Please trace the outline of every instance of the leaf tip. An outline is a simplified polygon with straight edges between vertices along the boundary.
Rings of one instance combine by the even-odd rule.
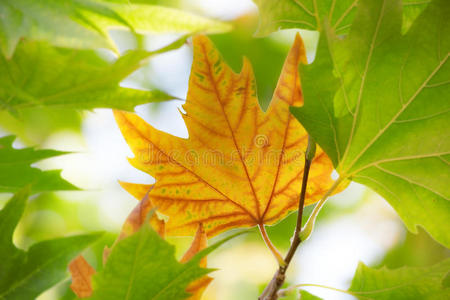
[[[83,256],[79,255],[73,260],[69,264],[69,271],[71,275],[72,281],[70,287],[73,292],[80,298],[86,298],[92,296],[93,289],[91,280],[92,276],[96,273],[95,269],[85,260]]]

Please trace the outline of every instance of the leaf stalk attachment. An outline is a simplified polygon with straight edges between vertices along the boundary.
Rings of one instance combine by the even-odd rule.
[[[332,194],[343,180],[343,177],[339,177],[334,183],[333,185],[322,198],[315,206],[312,212],[305,225],[302,229],[299,235],[300,239],[304,241],[309,238],[314,228],[316,219],[321,209],[330,195]]]
[[[263,224],[259,224],[258,227],[260,231],[262,237],[267,246],[270,250],[274,256],[277,261],[279,266],[285,266],[286,264],[281,254],[278,249],[274,246],[269,237],[265,229],[265,227]]]
[[[285,265],[280,265],[274,276],[258,299],[261,300],[275,300],[288,291],[278,292],[284,283],[285,279],[285,274],[294,255],[300,243],[308,238],[312,232],[314,227],[315,221],[320,210],[328,198],[344,180],[344,177],[339,177],[318,203],[317,203],[305,226],[302,231],[302,220],[307,187],[309,173],[312,162],[315,156],[316,148],[315,142],[309,135],[307,149],[305,153],[305,159],[304,172],[302,182],[302,189],[300,195],[298,213],[296,226],[293,238],[292,239],[291,245],[284,260]]]
[[[301,242],[300,235],[302,223],[302,219],[306,193],[308,179],[310,167],[315,155],[316,149],[315,141],[308,135],[308,144],[307,149],[305,153],[305,161],[303,177],[302,182],[302,187],[300,195],[298,213],[296,226],[293,238],[291,244],[290,248],[284,260],[285,265],[280,265],[277,271],[274,275],[272,279],[263,292],[259,298],[259,300],[275,300],[278,298],[277,293],[283,284],[285,280],[285,274],[294,255],[297,249]]]

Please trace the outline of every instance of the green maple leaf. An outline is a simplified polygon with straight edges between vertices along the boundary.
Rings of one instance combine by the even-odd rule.
[[[450,288],[443,285],[443,281],[450,269],[450,258],[439,263],[429,267],[404,267],[396,269],[389,269],[385,268],[376,269],[370,268],[362,263],[359,264],[354,277],[349,291],[361,299],[387,300],[390,299],[402,300],[419,299],[425,300],[426,299],[448,299],[450,296]]]
[[[371,268],[360,262],[356,271],[350,287],[347,291],[314,284],[300,284],[299,287],[310,286],[320,287],[340,292],[349,294],[359,299],[368,300],[388,300],[392,299],[399,300],[409,300],[418,299],[423,300],[446,299],[450,298],[450,287],[445,283],[445,279],[450,269],[450,258],[432,266],[426,267],[404,267],[396,269],[389,269],[385,267],[377,269]],[[301,293],[303,299],[321,299],[302,290]]]
[[[51,150],[38,150],[31,148],[16,149],[11,146],[15,138],[14,136],[0,137],[0,192],[15,192],[28,184],[33,184],[32,188],[33,192],[60,190],[77,190],[77,188],[65,180],[61,178],[59,170],[42,171],[30,165],[44,159],[61,155],[66,154],[66,152]]]
[[[279,29],[295,28],[311,30],[319,30],[324,20],[327,19],[334,31],[338,34],[343,34],[347,33],[354,19],[359,0],[253,0],[258,6],[260,14],[260,22],[258,30],[258,35],[266,35]],[[404,30],[408,29],[413,21],[427,5],[431,0],[420,1],[412,0],[403,0],[404,10]]]
[[[162,6],[139,4],[132,4],[127,1],[122,2],[102,0],[47,0],[43,1],[27,0],[5,0],[0,2],[0,49],[6,57],[10,58],[21,38],[35,40],[46,41],[56,46],[83,49],[107,48],[116,51],[116,47],[108,34],[108,29],[115,28],[122,28],[139,32],[182,33],[209,32],[221,32],[229,29],[229,25],[198,16]]]
[[[34,299],[40,294],[67,276],[67,264],[82,250],[101,236],[99,233],[73,236],[39,242],[33,245],[26,251],[19,249],[13,244],[12,239],[14,231],[24,211],[29,191],[25,188],[17,193],[14,197],[9,200],[5,206],[0,212],[0,258],[1,262],[0,275],[0,299],[9,300]]]
[[[445,0],[434,0],[417,19],[405,35],[401,35],[401,1],[384,0],[380,1],[362,1],[348,38],[341,40],[328,29],[323,33],[315,63],[303,69],[303,88],[305,99],[305,107],[292,109],[293,113],[331,158],[341,178],[348,178],[371,187],[386,199],[394,207],[410,231],[416,232],[416,225],[421,225],[439,242],[450,248],[450,239],[448,221],[450,217],[450,136],[450,64],[449,60],[450,38],[450,7]]]
[[[94,291],[91,300],[98,299],[118,300],[125,299],[148,299],[159,300],[171,299],[176,300],[190,297],[186,290],[190,283],[214,270],[199,267],[201,259],[210,253],[222,244],[243,232],[232,235],[219,241],[198,253],[186,263],[180,263],[175,257],[175,247],[163,239],[153,230],[148,222],[144,222],[139,231],[126,238],[119,241],[113,248],[104,268],[93,276]]]
[[[304,290],[300,290],[300,298],[298,299],[303,300],[322,300],[322,298],[316,296]]]
[[[141,50],[131,50],[113,62],[108,62],[92,50],[80,50],[56,48],[40,42],[24,42],[20,43],[12,59],[6,60],[0,56],[0,109],[7,109],[11,112],[15,113],[22,108],[26,108],[38,106],[83,109],[90,109],[100,107],[127,110],[133,110],[136,105],[173,99],[173,97],[159,90],[147,91],[118,86],[120,82],[137,69],[152,55],[177,48],[184,44],[186,37],[182,37],[178,40],[159,50],[152,52]]]

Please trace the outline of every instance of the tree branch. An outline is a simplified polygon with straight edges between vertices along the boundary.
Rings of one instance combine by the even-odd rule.
[[[285,280],[285,274],[294,255],[297,249],[301,242],[300,238],[300,234],[302,225],[302,221],[307,185],[310,167],[313,159],[315,155],[315,142],[309,135],[308,140],[308,145],[307,150],[305,153],[305,162],[303,175],[302,186],[299,203],[297,221],[296,226],[289,250],[284,260],[285,264],[284,265],[280,265],[277,271],[261,295],[258,299],[261,300],[277,300],[277,293],[283,284]]]

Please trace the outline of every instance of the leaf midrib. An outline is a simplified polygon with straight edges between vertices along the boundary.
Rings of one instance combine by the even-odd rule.
[[[353,116],[353,120],[349,138],[347,144],[346,150],[344,152],[342,159],[345,163],[346,158],[348,155],[356,128],[356,124],[358,120],[359,115],[362,96],[366,78],[368,73],[369,67],[372,57],[373,52],[375,48],[375,43],[378,37],[379,29],[380,28],[382,19],[384,18],[386,1],[390,0],[383,0],[383,2],[380,10],[379,15],[373,36],[371,42],[368,55],[363,72],[360,86],[357,100],[355,113]],[[345,90],[345,86],[342,86],[343,90]],[[347,171],[343,171],[344,175]]]
[[[248,171],[247,166],[244,161],[242,154],[238,146],[237,141],[232,128],[221,99],[220,94],[217,88],[217,83],[216,83],[212,74],[211,65],[207,55],[208,53],[204,44],[205,43],[201,43],[202,50],[205,56],[205,60],[208,70],[208,75],[211,82],[213,86],[216,97],[220,107],[221,107],[224,118],[226,120],[227,124],[229,130],[236,150],[237,150],[240,160],[245,172],[247,179],[252,191],[254,197],[255,205],[257,213],[257,217],[258,223],[262,223],[262,220],[259,205],[259,201],[254,187]],[[225,72],[225,70],[222,71]]]
[[[170,280],[170,281],[167,285],[156,294],[152,299],[158,299],[168,288],[172,286],[179,280],[180,280],[180,277],[188,271],[195,267],[193,264],[188,262],[185,266],[184,270],[180,273],[177,273],[180,275]],[[196,279],[200,278],[202,275],[196,277]]]
[[[372,139],[352,161],[346,169],[346,170],[350,170],[358,161],[361,157],[389,128],[404,111],[416,98],[417,96],[437,72],[447,60],[450,54],[447,54],[440,62],[436,67],[417,90],[411,97],[383,128],[383,129],[378,132]],[[356,174],[356,171],[354,171],[349,175]],[[347,148],[350,149],[350,144],[348,144]],[[342,173],[346,173],[345,171]]]
[[[368,151],[371,146],[382,136],[417,96],[427,85],[427,84],[447,60],[450,54],[447,54],[425,80],[422,84],[410,98],[383,128],[372,139],[347,166],[345,169],[340,172],[342,177],[350,177],[364,170],[373,165],[377,164],[379,162],[372,162],[371,164],[364,166],[359,169],[349,172],[351,169],[358,161],[364,153]],[[345,161],[348,155],[356,128],[356,124],[359,116],[363,90],[365,84],[365,80],[372,55],[375,48],[375,42],[377,38],[380,25],[385,13],[386,0],[384,0],[381,9],[374,34],[371,44],[363,75],[362,76],[362,81],[360,87],[355,114],[353,114],[353,119],[351,133],[344,153],[341,160],[338,157],[339,164]],[[333,61],[333,64],[336,69],[336,65],[332,51],[330,51],[331,57]],[[341,86],[345,94],[345,86],[343,86],[342,78],[340,76],[341,82]],[[336,147],[337,152],[339,153],[339,147]]]
[[[291,121],[294,120],[294,116],[289,113],[288,117],[287,124],[285,124],[285,128],[281,150],[282,151],[278,162],[277,171],[272,188],[271,194],[270,195],[266,206],[261,217],[261,222],[264,223],[264,218],[267,212],[268,212],[274,196],[276,187],[278,183],[280,173],[282,165],[282,160],[284,156],[284,151],[286,146],[287,138],[289,131]],[[292,89],[291,100],[291,104],[295,96],[295,92],[296,84],[297,80],[299,80],[299,75],[298,71],[294,73],[294,88]],[[299,57],[301,56],[301,53],[297,51],[296,56],[294,61],[299,61]],[[300,172],[303,173],[304,169]],[[287,55],[290,56],[290,53]],[[277,90],[274,92],[277,93]],[[283,68],[284,71],[284,65]]]
[[[144,241],[145,236],[140,231],[141,237],[139,240],[139,243],[135,250],[135,252],[133,258],[133,263],[131,272],[128,286],[126,296],[125,294],[125,299],[130,299],[130,295],[132,290],[132,286],[134,281],[136,271],[138,254],[141,250],[143,246],[145,239]]]
[[[449,198],[443,195],[439,192],[429,187],[422,183],[414,181],[404,176],[390,170],[388,170],[382,167],[377,164],[375,164],[374,167],[383,172],[392,176],[397,177],[409,183],[423,188],[429,191],[446,200],[450,200]]]

